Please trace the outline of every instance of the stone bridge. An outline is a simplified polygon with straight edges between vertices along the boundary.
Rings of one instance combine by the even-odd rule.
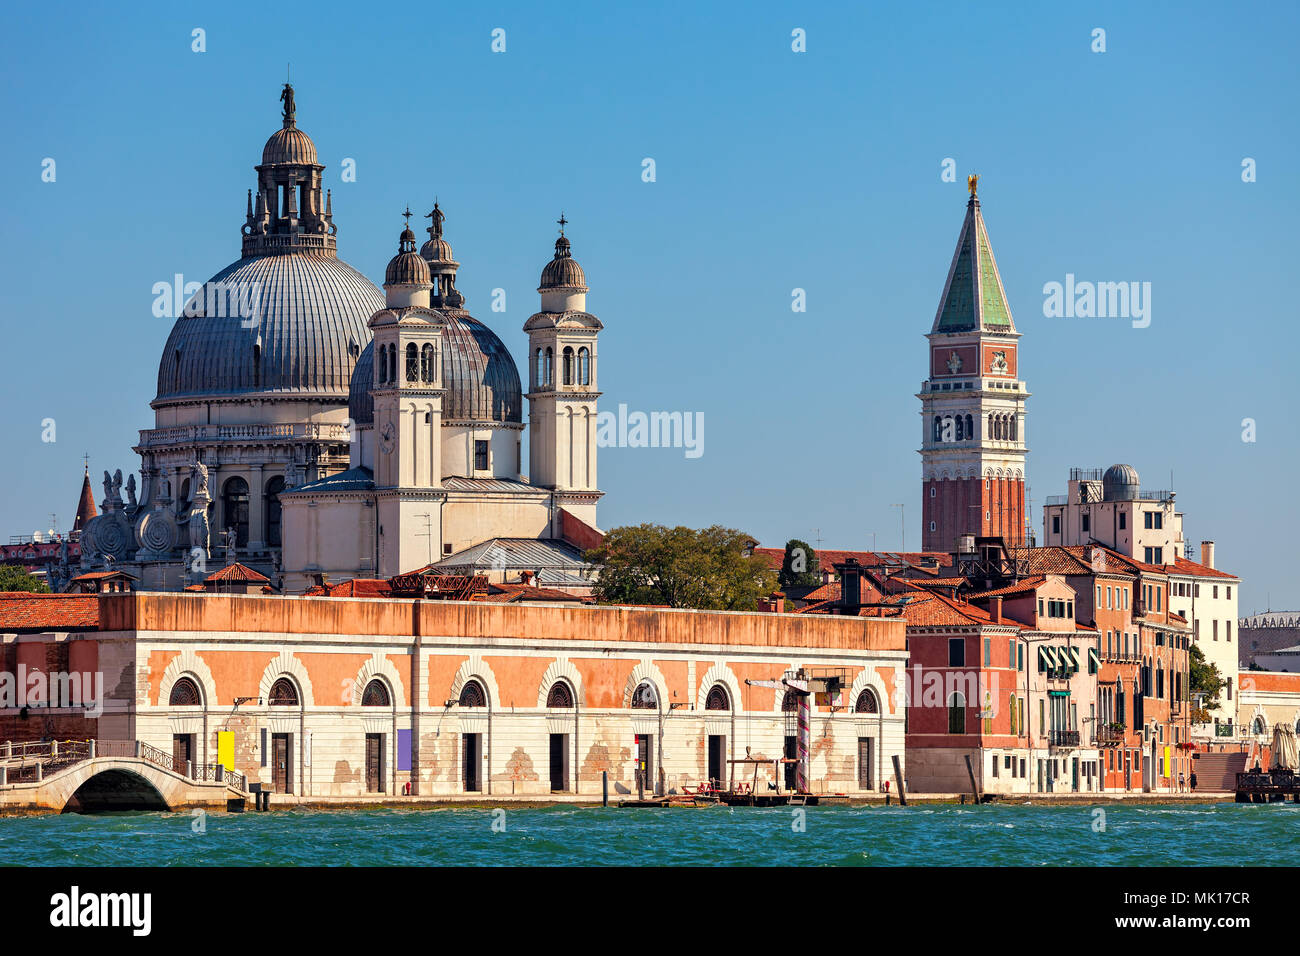
[[[5,745],[0,751],[0,813],[48,812],[75,812],[90,813],[117,810],[177,810],[199,808],[210,810],[243,810],[246,794],[244,777],[216,766],[187,764],[180,773],[170,766],[171,757],[140,743],[104,748],[121,753],[99,754],[94,741],[30,745]]]

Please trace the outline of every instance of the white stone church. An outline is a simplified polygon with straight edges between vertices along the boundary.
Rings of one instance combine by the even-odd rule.
[[[523,324],[529,340],[529,389],[525,395],[511,353],[492,330],[469,314],[455,280],[459,266],[443,233],[444,215],[435,203],[427,240],[419,250],[408,220],[380,290],[338,258],[332,204],[312,140],[297,127],[292,86],[285,84],[283,126],[268,139],[248,201],[241,258],[206,282],[176,321],[160,360],[154,427],[140,432],[140,495],[106,472],[103,510],[82,532],[82,569],[110,567],[134,574],[144,589],[181,589],[232,560],[256,568],[291,594],[326,579],[389,577],[429,567],[448,573],[483,573],[496,582],[519,580],[580,591],[591,585],[581,551],[599,540],[596,431],[599,319],[586,311],[587,282],[562,230],[539,281],[540,309]],[[528,401],[529,455],[523,457],[523,399]],[[225,293],[239,308],[222,308]]]

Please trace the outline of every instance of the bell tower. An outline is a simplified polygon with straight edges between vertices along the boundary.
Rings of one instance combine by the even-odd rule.
[[[374,382],[373,389],[375,460],[374,478],[378,513],[378,573],[385,577],[407,573],[430,562],[430,541],[441,541],[441,429],[444,388],[442,359],[444,318],[430,307],[431,276],[428,265],[416,250],[414,233],[409,229],[409,223],[400,236],[398,253],[387,265],[384,287],[387,308],[375,314],[369,323],[374,335]]]
[[[947,552],[955,551],[960,535],[1002,536],[1010,546],[1027,544],[1024,485],[1027,448],[1025,441],[1025,401],[1030,396],[1018,371],[1018,337],[977,199],[977,176],[967,177],[970,198],[936,316],[928,340],[928,376],[921,386],[923,441],[921,451],[923,475],[922,532],[923,550]]]
[[[597,490],[597,411],[598,387],[597,337],[603,326],[599,319],[586,311],[587,288],[583,271],[572,255],[564,230],[567,220],[562,216],[553,259],[544,268],[538,290],[541,297],[541,311],[528,318],[523,328],[529,337],[529,465],[531,485],[553,489],[555,503],[589,525],[596,526],[596,504],[602,493]]]

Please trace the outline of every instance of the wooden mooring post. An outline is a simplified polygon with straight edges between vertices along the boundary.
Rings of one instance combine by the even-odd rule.
[[[609,803],[608,770],[602,770],[602,806],[608,807]]]
[[[977,805],[981,802],[970,756],[967,754],[965,757],[965,762],[971,786],[971,791],[974,803]]]
[[[899,758],[896,754],[892,756],[892,760],[898,793],[899,801],[901,806],[906,806],[907,804],[905,785],[901,773]]]

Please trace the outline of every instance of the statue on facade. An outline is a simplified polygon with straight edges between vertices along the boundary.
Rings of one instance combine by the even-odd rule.
[[[284,104],[282,115],[286,124],[294,124],[296,112],[293,87],[290,83],[286,82],[283,87],[280,97],[280,99]]]
[[[105,511],[110,510],[113,492],[112,487],[112,477],[109,471],[105,470],[103,474],[104,499],[101,510]]]
[[[201,461],[196,461],[191,470],[193,494],[195,501],[201,496],[205,498],[210,498],[208,483],[208,467]]]
[[[134,511],[138,506],[136,491],[136,482],[134,472],[127,479],[126,483],[127,501],[127,505],[128,509]]]

